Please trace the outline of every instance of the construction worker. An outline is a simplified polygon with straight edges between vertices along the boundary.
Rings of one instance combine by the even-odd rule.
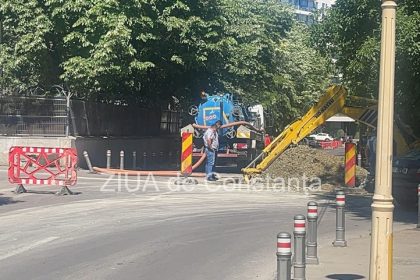
[[[206,130],[203,137],[205,147],[206,157],[206,164],[205,168],[206,178],[209,181],[216,181],[217,179],[213,172],[214,164],[215,166],[216,154],[219,147],[218,130],[221,126],[222,124],[220,120],[219,120],[212,124],[211,127]]]

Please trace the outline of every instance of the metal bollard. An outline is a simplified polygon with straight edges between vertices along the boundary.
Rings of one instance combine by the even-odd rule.
[[[121,151],[120,154],[120,169],[123,170],[124,168],[124,151]]]
[[[143,169],[146,169],[147,163],[147,154],[145,151],[143,154]]]
[[[294,218],[294,278],[292,279],[299,280],[305,280],[306,278],[305,273],[306,267],[305,248],[306,250],[305,242],[306,232],[305,225],[306,221],[305,216],[301,215],[296,215]]]
[[[168,154],[168,162],[169,162],[168,166],[172,166],[172,161],[173,159],[172,158],[173,156],[171,151],[169,151]]]
[[[94,172],[89,156],[87,151],[84,151],[83,154],[85,159],[90,172],[93,173],[94,173]]]
[[[107,150],[106,155],[106,168],[109,169],[111,168],[111,150]]]
[[[180,167],[180,156],[181,158],[180,152],[178,149],[176,152],[176,166],[178,170]]]
[[[307,245],[307,249],[306,264],[319,264],[319,260],[317,254],[317,232],[318,210],[318,204],[312,201],[307,204],[308,208],[307,218],[308,220],[308,230]]]
[[[291,236],[288,232],[282,232],[277,235],[277,280],[291,280],[291,255],[292,257],[291,248]]]
[[[417,228],[420,228],[420,183],[418,186],[418,221]]]
[[[136,151],[133,151],[132,156],[132,167],[134,171],[136,169],[137,159],[137,155]]]
[[[337,191],[336,196],[336,238],[332,245],[335,247],[346,247],[347,243],[345,239],[345,193],[342,191]]]
[[[357,164],[360,168],[362,165],[362,155],[359,153],[358,153],[357,158],[357,162],[358,162]]]
[[[159,153],[159,164],[163,164],[164,162],[164,152],[162,151],[160,152]]]
[[[152,168],[153,169],[157,166],[156,161],[156,153],[154,152],[152,152],[151,157],[151,162],[150,160]]]

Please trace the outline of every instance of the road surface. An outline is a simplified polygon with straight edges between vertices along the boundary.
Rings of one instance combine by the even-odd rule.
[[[291,193],[278,192],[271,190],[249,190],[246,186],[238,185],[226,190],[215,184],[208,186],[201,184],[181,190],[168,183],[166,178],[157,178],[156,184],[142,177],[139,184],[136,178],[122,179],[100,175],[91,175],[80,171],[78,185],[72,188],[79,195],[59,197],[48,193],[29,193],[18,195],[12,194],[13,186],[8,183],[5,169],[0,171],[0,225],[0,263],[1,279],[142,279],[146,280],[227,279],[274,279],[276,265],[275,260],[276,234],[281,231],[292,231],[292,217],[297,214],[305,214],[307,202],[312,199],[322,202],[320,228],[320,246],[328,246],[334,238],[334,207],[326,207],[329,197]],[[370,223],[365,213],[370,213],[370,198],[360,200],[356,211],[349,216],[349,220],[356,220],[357,224],[348,226],[348,235],[356,235],[369,229]],[[54,187],[29,186],[32,191],[58,190]]]

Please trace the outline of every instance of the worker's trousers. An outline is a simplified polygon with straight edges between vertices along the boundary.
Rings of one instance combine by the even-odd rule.
[[[212,175],[214,166],[215,164],[215,158],[216,154],[215,151],[211,150],[206,148],[206,164],[205,168],[206,178],[208,178]]]

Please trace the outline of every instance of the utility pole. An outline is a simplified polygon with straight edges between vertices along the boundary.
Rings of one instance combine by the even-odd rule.
[[[375,192],[373,197],[372,212],[371,256],[370,257],[370,280],[391,280],[393,271],[392,267],[393,249],[393,215],[392,180],[392,163],[393,141],[394,93],[395,55],[395,40],[396,4],[395,0],[382,0],[382,22],[380,76],[379,85],[378,110],[376,157]]]
[[[3,15],[0,11],[0,50],[1,50],[3,46],[2,47],[3,41]],[[0,94],[3,95],[3,64],[1,64],[0,67],[0,80],[1,78],[0,85]]]

